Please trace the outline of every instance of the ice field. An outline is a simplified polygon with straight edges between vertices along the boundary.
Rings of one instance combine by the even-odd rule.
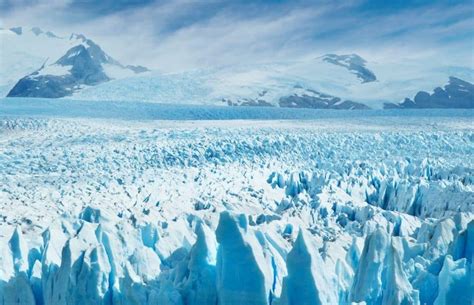
[[[276,108],[169,106],[134,103],[112,103],[41,100],[4,100],[0,101],[0,304],[124,304],[211,305],[416,304],[472,304],[473,293],[474,211],[474,111],[456,110],[393,111],[345,111],[291,110]]]

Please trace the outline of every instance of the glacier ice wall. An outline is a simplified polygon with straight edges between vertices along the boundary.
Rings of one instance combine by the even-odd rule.
[[[471,303],[470,284],[473,251],[468,237],[474,226],[473,219],[466,225],[460,217],[447,219],[458,227],[446,248],[440,251],[433,260],[431,256],[435,234],[427,241],[393,235],[393,229],[379,224],[365,239],[359,253],[352,242],[348,239],[344,246],[319,244],[305,228],[299,230],[291,247],[284,249],[276,249],[272,240],[263,234],[265,227],[250,226],[245,215],[233,215],[228,212],[221,212],[215,232],[200,220],[190,224],[197,237],[190,249],[178,248],[167,258],[161,259],[161,253],[143,243],[140,230],[119,222],[114,226],[109,226],[108,220],[100,219],[97,223],[81,220],[73,224],[61,220],[51,226],[39,247],[28,249],[20,229],[14,229],[9,243],[2,256],[0,291],[1,304],[281,304],[346,304],[362,302],[369,304],[465,304]],[[434,231],[441,225],[442,220],[429,224]],[[125,229],[133,232],[124,238],[119,231]],[[284,261],[283,265],[277,265],[275,256]],[[339,272],[342,263],[347,272]],[[348,285],[339,285],[339,281],[346,281]],[[282,281],[276,280],[283,275]]]

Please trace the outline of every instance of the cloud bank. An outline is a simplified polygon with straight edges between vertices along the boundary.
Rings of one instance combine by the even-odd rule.
[[[302,58],[318,56],[325,53],[358,53],[375,61],[390,61],[411,60],[422,61],[430,64],[461,65],[473,68],[474,32],[474,8],[471,1],[395,1],[388,2],[355,0],[347,1],[198,1],[106,0],[102,1],[82,0],[0,0],[0,18],[4,27],[19,25],[28,26],[38,26],[66,35],[72,32],[82,33],[100,43],[106,51],[123,62],[146,65],[164,71],[176,71],[213,66],[295,60]]]

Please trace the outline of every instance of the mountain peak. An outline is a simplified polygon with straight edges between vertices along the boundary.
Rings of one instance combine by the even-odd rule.
[[[366,67],[367,61],[360,56],[354,53],[352,54],[339,55],[335,54],[327,54],[322,57],[322,60],[329,63],[343,67],[344,67],[354,74],[364,83],[376,81],[377,79],[374,73]]]
[[[75,78],[78,83],[83,83],[87,85],[94,85],[106,81],[110,79],[104,72],[100,61],[92,57],[89,51],[85,46],[81,45],[77,45],[69,50],[66,54],[57,61],[56,64],[62,66],[71,66],[70,73]]]
[[[413,99],[407,98],[399,104],[386,104],[384,108],[474,108],[474,85],[457,77],[450,76],[447,84],[443,88],[437,87],[434,89],[432,94],[425,91],[419,91]]]
[[[70,49],[66,52],[66,54],[56,61],[56,64],[62,65],[64,66],[69,65],[73,65],[73,62],[79,55],[88,53],[85,55],[90,57],[85,46],[81,44],[76,46],[75,46]]]
[[[472,89],[473,84],[470,83],[459,78],[454,76],[450,76],[449,79],[448,83],[445,87],[445,88],[450,85],[455,85],[463,87],[471,87]]]
[[[20,79],[7,95],[12,96],[45,97],[55,98],[67,96],[72,94],[84,86],[93,86],[105,82],[122,75],[128,75],[148,71],[145,67],[137,66],[125,66],[104,52],[99,45],[81,34],[71,34],[69,41],[79,43],[68,50],[67,52],[51,65],[43,66],[38,70]],[[40,28],[34,28],[33,33],[37,36],[44,33]]]
[[[80,44],[68,50],[67,53],[53,64],[42,68],[35,72],[22,78],[7,95],[13,97],[17,96],[40,97],[56,98],[70,95],[76,90],[84,85],[93,86],[111,79],[106,75],[100,62],[93,59],[88,50],[84,45]]]

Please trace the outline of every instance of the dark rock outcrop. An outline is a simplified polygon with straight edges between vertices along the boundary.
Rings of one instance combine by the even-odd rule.
[[[129,65],[125,66],[125,68],[129,69],[136,73],[142,73],[150,71],[149,69],[143,66],[139,65]]]
[[[348,100],[342,100],[341,98],[322,93],[311,89],[305,89],[299,85],[295,85],[294,88],[300,92],[289,95],[281,96],[279,99],[277,104],[273,104],[265,99],[268,92],[266,90],[259,93],[257,98],[245,98],[234,100],[227,98],[223,98],[222,101],[223,102],[230,106],[254,106],[267,107],[278,106],[284,108],[299,108],[322,109],[344,109],[348,110],[365,109],[371,109],[364,104],[355,102]]]
[[[369,107],[363,104],[347,100],[342,101],[341,98],[324,95],[325,97],[312,96],[308,95],[298,95],[294,94],[289,96],[282,97],[279,99],[279,103],[280,107],[293,108],[302,108],[325,109],[347,109],[351,110],[360,109],[370,109]]]
[[[432,94],[424,91],[420,91],[415,95],[414,99],[407,98],[402,102],[398,104],[385,104],[384,109],[403,108],[448,108],[462,108],[466,109],[470,108],[474,108],[474,85],[461,79],[454,77],[450,77],[448,84],[444,86],[444,88],[439,87],[435,88]]]
[[[344,55],[331,54],[323,55],[323,61],[347,68],[350,72],[354,74],[364,83],[376,81],[376,77],[374,73],[365,66],[366,62],[363,58],[356,54]]]
[[[41,74],[41,69],[21,79],[6,96],[11,97],[36,97],[57,98],[71,95],[80,85],[95,85],[109,80],[108,76],[105,74],[101,65],[101,59],[98,57],[92,57],[89,50],[82,45],[79,45],[72,48],[62,57],[54,65],[71,67],[68,74],[62,75],[45,75]]]

